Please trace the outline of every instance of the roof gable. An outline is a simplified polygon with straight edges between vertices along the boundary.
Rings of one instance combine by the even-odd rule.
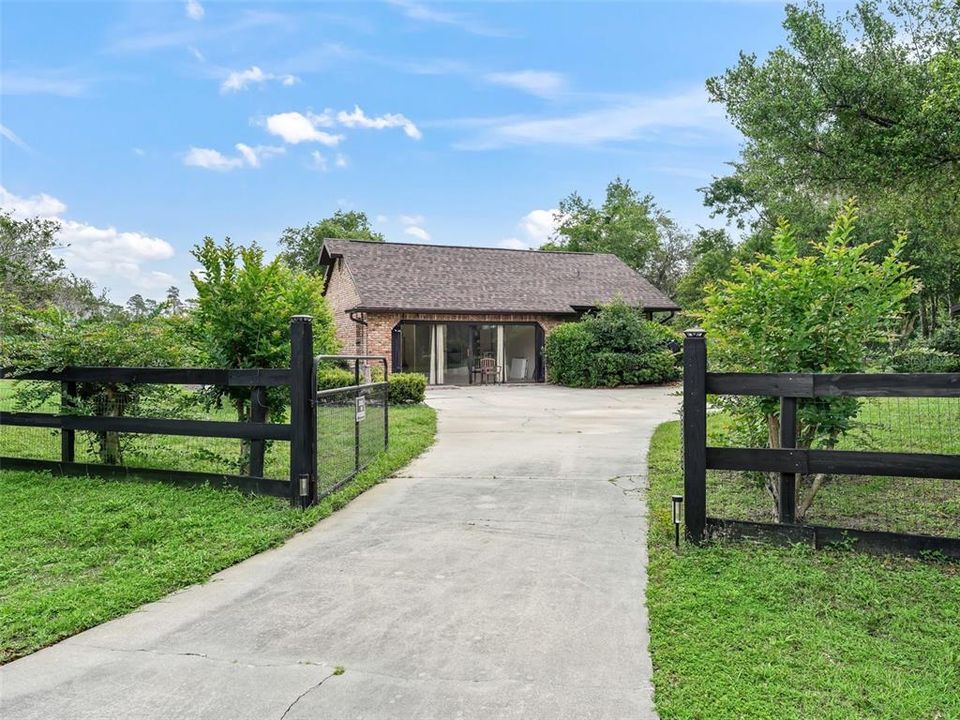
[[[673,301],[615,256],[606,254],[529,251],[488,248],[373,242],[330,239],[325,242],[321,263],[342,257],[349,270],[360,298],[359,310],[384,310],[569,314],[580,308],[594,307],[621,297],[627,303],[651,310],[679,310]]]

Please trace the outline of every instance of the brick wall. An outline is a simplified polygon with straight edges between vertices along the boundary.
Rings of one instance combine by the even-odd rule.
[[[343,354],[363,354],[357,352],[358,345],[361,341],[358,330],[361,326],[350,319],[347,313],[351,308],[356,307],[360,300],[353,280],[344,263],[338,259],[335,264],[330,276],[325,294],[333,316],[336,330],[336,336]]]
[[[538,323],[548,335],[557,325],[572,318],[535,314],[502,314],[492,313],[478,314],[374,312],[360,314],[359,318],[365,321],[366,325],[351,320],[347,311],[359,304],[360,298],[352,278],[344,263],[337,261],[333,269],[325,293],[334,319],[337,339],[341,346],[341,353],[384,356],[391,362],[392,354],[392,329],[402,320],[414,320],[444,322],[462,321],[480,323],[492,323],[525,322]]]
[[[398,313],[367,313],[363,316],[367,323],[366,331],[361,354],[383,355],[390,359],[392,352],[392,330],[402,320],[414,320],[444,322],[462,321],[480,323],[534,322],[539,324],[548,335],[556,326],[567,320],[556,316],[532,314],[454,314],[432,313]]]

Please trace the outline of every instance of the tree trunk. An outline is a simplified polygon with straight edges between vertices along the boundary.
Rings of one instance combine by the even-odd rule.
[[[116,432],[98,432],[98,442],[99,456],[102,464],[113,465],[121,465],[123,461],[120,439],[120,434]],[[104,391],[104,406],[102,415],[110,417],[122,417],[122,406],[117,392],[114,388],[106,387]]]
[[[818,492],[829,478],[829,475],[821,473],[815,475],[810,488],[804,496],[796,511],[796,523],[802,523],[808,510],[810,509]]]
[[[250,439],[241,439],[240,444],[240,452],[238,462],[238,474],[243,475],[250,475],[251,443]],[[241,399],[236,399],[235,406],[239,422],[249,422],[249,414],[247,402]]]
[[[775,521],[779,519],[779,509],[780,505],[779,490],[779,474],[775,473],[764,473],[765,482],[765,486],[773,502],[772,516]],[[780,419],[778,415],[774,414],[767,415],[768,433],[768,443],[770,448],[776,449],[780,447]]]

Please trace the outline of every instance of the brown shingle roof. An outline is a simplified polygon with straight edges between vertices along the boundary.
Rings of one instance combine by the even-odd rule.
[[[320,262],[329,262],[331,258],[343,257],[361,299],[357,310],[445,311],[454,312],[505,312],[563,314],[609,302],[619,297],[631,305],[640,305],[649,310],[679,310],[674,302],[614,255],[604,254],[528,251],[473,247],[371,242],[330,239],[326,241]]]

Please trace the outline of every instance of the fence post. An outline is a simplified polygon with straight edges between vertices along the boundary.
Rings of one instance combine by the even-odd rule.
[[[361,440],[360,421],[357,412],[361,391],[357,389],[354,394],[354,405],[353,409],[354,415],[354,437],[355,473],[359,473],[361,465],[361,455],[360,444]],[[354,371],[354,384],[360,386],[360,359],[354,361],[355,366]]]
[[[313,422],[311,418],[314,412],[313,395],[315,391],[313,383],[313,336],[312,317],[307,315],[292,316],[290,323],[291,363],[290,390],[292,435],[290,445],[290,501],[293,506],[305,507],[313,502],[316,492],[316,455],[313,451],[314,439],[311,434],[315,435]],[[306,495],[301,494],[301,481],[306,478]]]
[[[797,406],[797,399],[793,397],[780,397],[780,423],[779,440],[781,448],[787,449],[796,447],[796,434],[797,422],[796,418]],[[780,473],[778,493],[779,500],[778,515],[778,522],[786,524],[793,524],[795,520],[796,491],[795,487],[796,475],[792,473]]]
[[[688,541],[698,543],[703,541],[706,521],[706,348],[705,331],[699,328],[685,330],[684,349],[683,435],[684,467],[684,510],[685,536]]]
[[[262,423],[266,421],[267,411],[267,400],[265,386],[256,386],[251,389],[250,406],[250,423]],[[250,461],[249,474],[253,477],[263,477],[265,454],[265,442],[262,438],[251,440],[250,445]]]
[[[73,414],[74,404],[77,391],[77,382],[65,381],[61,383],[61,415],[66,414]],[[75,462],[75,431],[71,429],[61,429],[61,462]]]

